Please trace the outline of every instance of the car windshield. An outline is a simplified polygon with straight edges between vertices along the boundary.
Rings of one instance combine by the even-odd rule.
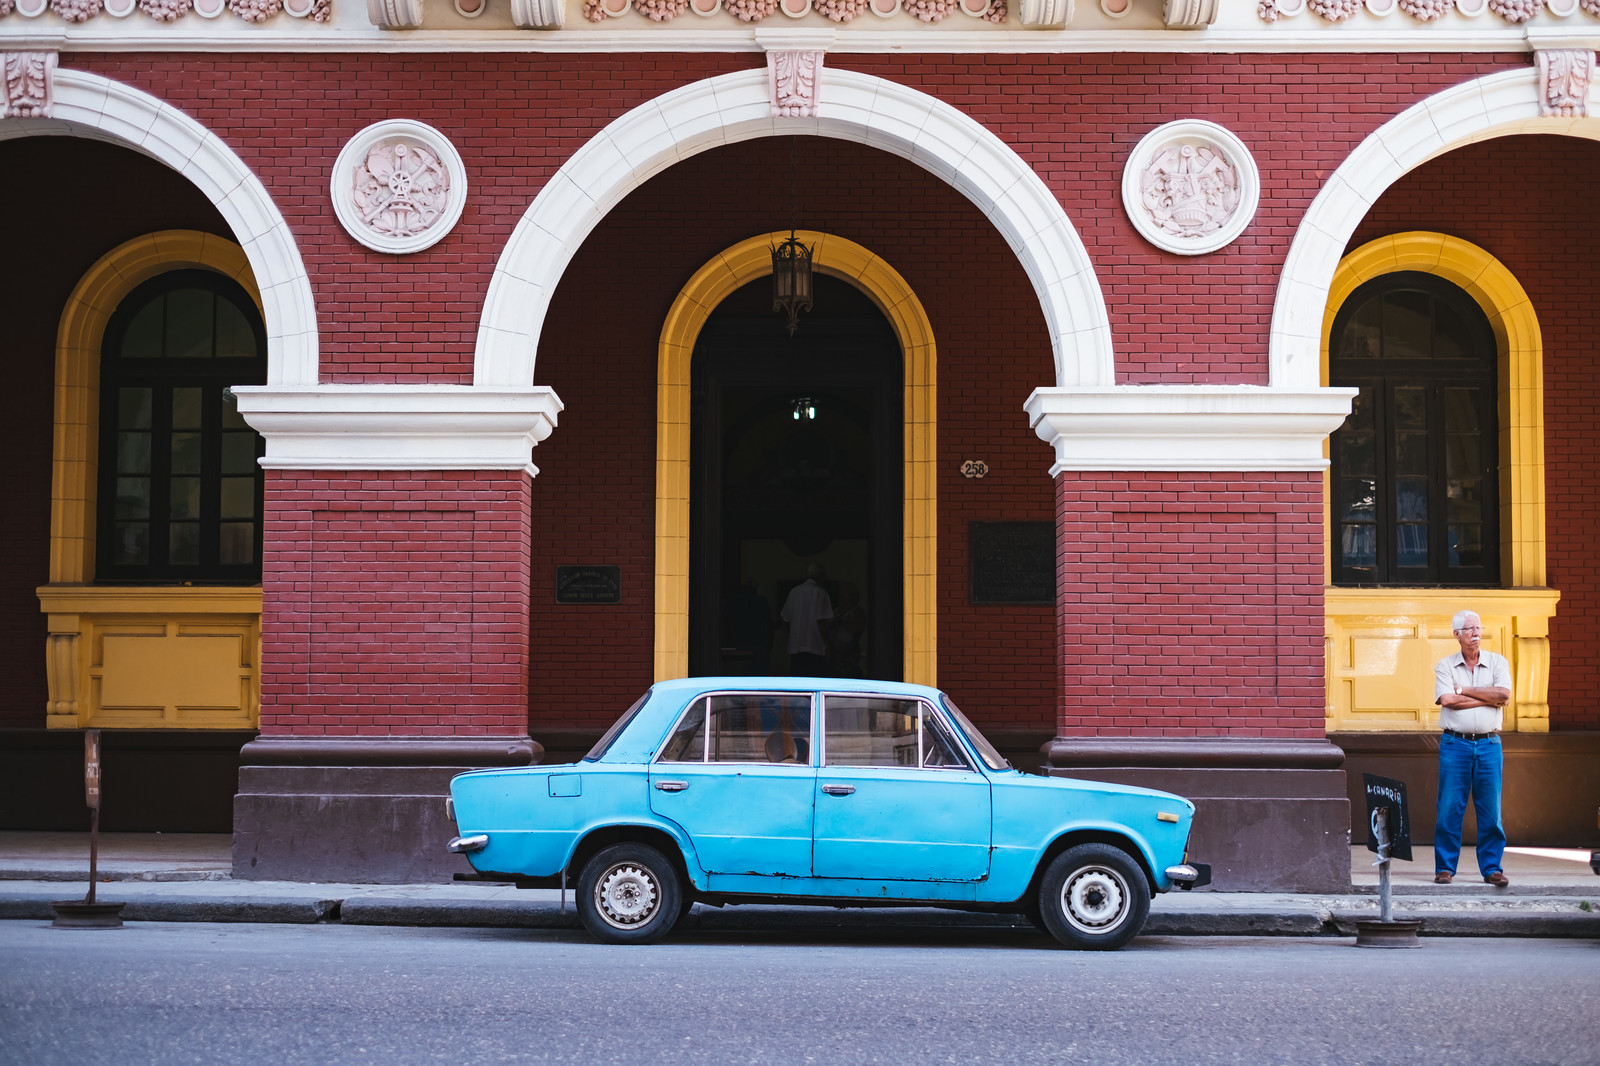
[[[650,693],[648,690],[625,712],[618,719],[596,743],[584,757],[582,761],[597,761],[603,756],[617,737],[648,700]]]
[[[1011,768],[1009,761],[1003,757],[946,694],[943,698],[944,706],[987,766],[996,771]]]

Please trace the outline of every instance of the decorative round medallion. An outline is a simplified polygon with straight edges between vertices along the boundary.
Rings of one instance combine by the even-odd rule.
[[[1234,240],[1252,220],[1259,202],[1260,179],[1257,166],[1243,142],[1221,126],[1202,120],[1182,120],[1160,126],[1142,138],[1125,166],[1122,191],[1125,210],[1140,233],[1155,246],[1182,255],[1197,255],[1216,251]]]
[[[447,138],[435,128],[413,120],[388,120],[365,128],[347,143],[335,163],[331,185],[332,204],[343,227],[360,243],[381,253],[404,254],[425,250],[443,238],[459,220],[467,194],[467,178],[461,158]]]

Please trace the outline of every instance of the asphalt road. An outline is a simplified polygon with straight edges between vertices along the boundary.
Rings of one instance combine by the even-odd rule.
[[[1074,1063],[1113,1064],[1314,1063],[1600,1063],[1600,941],[1439,939],[1414,950],[1370,950],[1336,939],[1141,938],[1119,953],[1069,953],[1040,935],[999,932],[902,931],[875,937],[816,932],[678,935],[654,947],[613,948],[566,931],[135,923],[117,931],[56,930],[41,922],[0,921],[0,1062],[25,1064],[308,1063],[827,1063]]]

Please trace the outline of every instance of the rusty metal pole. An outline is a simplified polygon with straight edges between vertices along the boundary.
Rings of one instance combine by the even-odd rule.
[[[54,926],[62,928],[120,928],[123,924],[121,913],[125,903],[99,903],[96,898],[98,875],[98,824],[101,801],[101,758],[100,729],[85,730],[85,753],[84,774],[86,803],[91,812],[89,879],[88,890],[85,899],[53,902]]]

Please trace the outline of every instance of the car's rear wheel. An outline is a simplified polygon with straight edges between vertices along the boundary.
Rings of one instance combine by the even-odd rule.
[[[655,942],[668,933],[680,917],[683,894],[677,873],[667,858],[656,849],[643,844],[625,843],[604,848],[585,865],[578,880],[577,907],[584,926],[597,938],[612,943],[639,944]]]
[[[1141,931],[1149,914],[1149,893],[1143,871],[1126,852],[1108,844],[1088,843],[1069,848],[1050,863],[1040,883],[1039,900],[1041,915],[1050,933],[1067,947],[1095,950],[1113,950],[1123,946]]]

